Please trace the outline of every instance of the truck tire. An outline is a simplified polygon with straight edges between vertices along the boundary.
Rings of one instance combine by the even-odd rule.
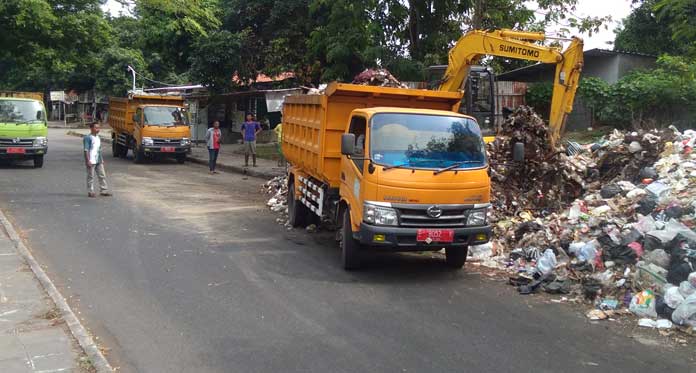
[[[112,156],[115,158],[120,158],[122,153],[121,145],[117,143],[115,139],[112,139]]]
[[[140,164],[144,163],[145,158],[145,154],[143,151],[136,148],[135,148],[133,152],[134,154],[134,158],[133,156],[134,161],[136,164]]]
[[[120,152],[119,157],[125,159],[127,158],[128,151],[128,147],[123,145],[120,145]]]
[[[354,239],[352,230],[350,214],[350,210],[346,208],[343,215],[342,235],[341,244],[342,252],[341,257],[344,270],[352,270],[359,269],[361,265],[361,246],[359,242]]]
[[[44,155],[36,155],[38,156],[34,156],[33,160],[34,168],[42,168],[44,161]]]
[[[298,202],[295,198],[295,190],[294,183],[291,179],[288,186],[287,201],[289,222],[292,227],[302,227],[306,226],[309,216],[309,209],[303,204]]]
[[[184,164],[186,160],[186,155],[184,154],[180,154],[176,155],[176,161],[180,164]]]
[[[458,248],[445,248],[446,254],[446,263],[448,267],[455,269],[461,269],[465,264],[467,259],[468,251],[468,247]]]

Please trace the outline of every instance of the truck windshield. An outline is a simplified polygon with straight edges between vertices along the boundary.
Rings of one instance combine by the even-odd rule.
[[[176,107],[146,107],[144,110],[144,121],[146,125],[157,126],[165,126],[184,125],[184,115],[180,108]]]
[[[39,121],[43,122],[45,118],[43,106],[39,102],[35,101],[11,100],[0,100],[0,123],[23,123]]]
[[[440,169],[450,167],[454,169],[479,168],[485,166],[486,162],[485,149],[480,128],[474,120],[463,117],[416,114],[386,113],[374,115],[371,124],[371,156],[374,162],[389,167],[435,168]]]

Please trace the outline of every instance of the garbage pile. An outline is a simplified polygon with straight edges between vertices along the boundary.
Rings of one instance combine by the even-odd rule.
[[[287,199],[288,181],[287,176],[277,176],[265,183],[262,190],[267,194],[271,195],[267,203],[267,205],[271,210],[279,215],[276,220],[277,223],[289,226],[288,217]]]
[[[494,209],[499,209],[492,217],[498,239],[491,246],[506,247],[509,252],[486,260],[488,266],[506,270],[511,284],[523,295],[541,291],[590,301],[594,306],[587,316],[595,320],[612,318],[623,313],[632,313],[642,318],[638,325],[655,328],[696,327],[696,154],[692,151],[696,142],[696,131],[679,132],[675,129],[637,133],[623,133],[616,131],[601,141],[581,148],[579,154],[568,156],[564,148],[551,149],[546,140],[547,135],[538,117],[526,109],[516,110],[503,126],[503,135],[489,147],[492,168]],[[525,141],[526,165],[509,166],[511,143]]]
[[[552,147],[548,127],[540,117],[530,107],[520,106],[506,119],[494,141],[488,145],[488,153],[491,166],[491,175],[495,220],[502,220],[506,217],[513,216],[530,211],[535,215],[545,212],[558,210],[581,195],[586,186],[584,177],[588,167],[587,160],[569,157],[560,146]],[[512,150],[514,144],[519,142],[526,144],[524,162],[513,162]]]
[[[354,77],[353,84],[388,87],[399,88],[409,88],[402,83],[396,78],[386,69],[367,69],[362,72]]]

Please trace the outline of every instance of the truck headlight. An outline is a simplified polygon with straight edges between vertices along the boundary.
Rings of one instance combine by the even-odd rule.
[[[487,219],[487,209],[476,209],[470,211],[467,220],[467,226],[481,226],[486,225]]]
[[[154,142],[152,138],[148,137],[143,137],[142,140],[142,145],[145,146],[150,146],[154,145]]]
[[[383,206],[379,206],[368,202],[365,202],[363,208],[363,219],[366,223],[380,225],[385,225],[394,226],[398,225],[398,219],[396,211],[392,208]]]
[[[187,146],[191,144],[191,140],[188,138],[182,138],[181,141],[181,146]]]
[[[47,138],[45,137],[35,137],[33,141],[33,147],[42,147],[47,145]]]

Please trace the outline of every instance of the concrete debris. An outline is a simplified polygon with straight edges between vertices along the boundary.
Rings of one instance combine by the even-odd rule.
[[[388,70],[384,69],[366,69],[355,77],[352,83],[355,84],[375,86],[389,87],[398,88],[409,88],[403,84],[391,74]]]

